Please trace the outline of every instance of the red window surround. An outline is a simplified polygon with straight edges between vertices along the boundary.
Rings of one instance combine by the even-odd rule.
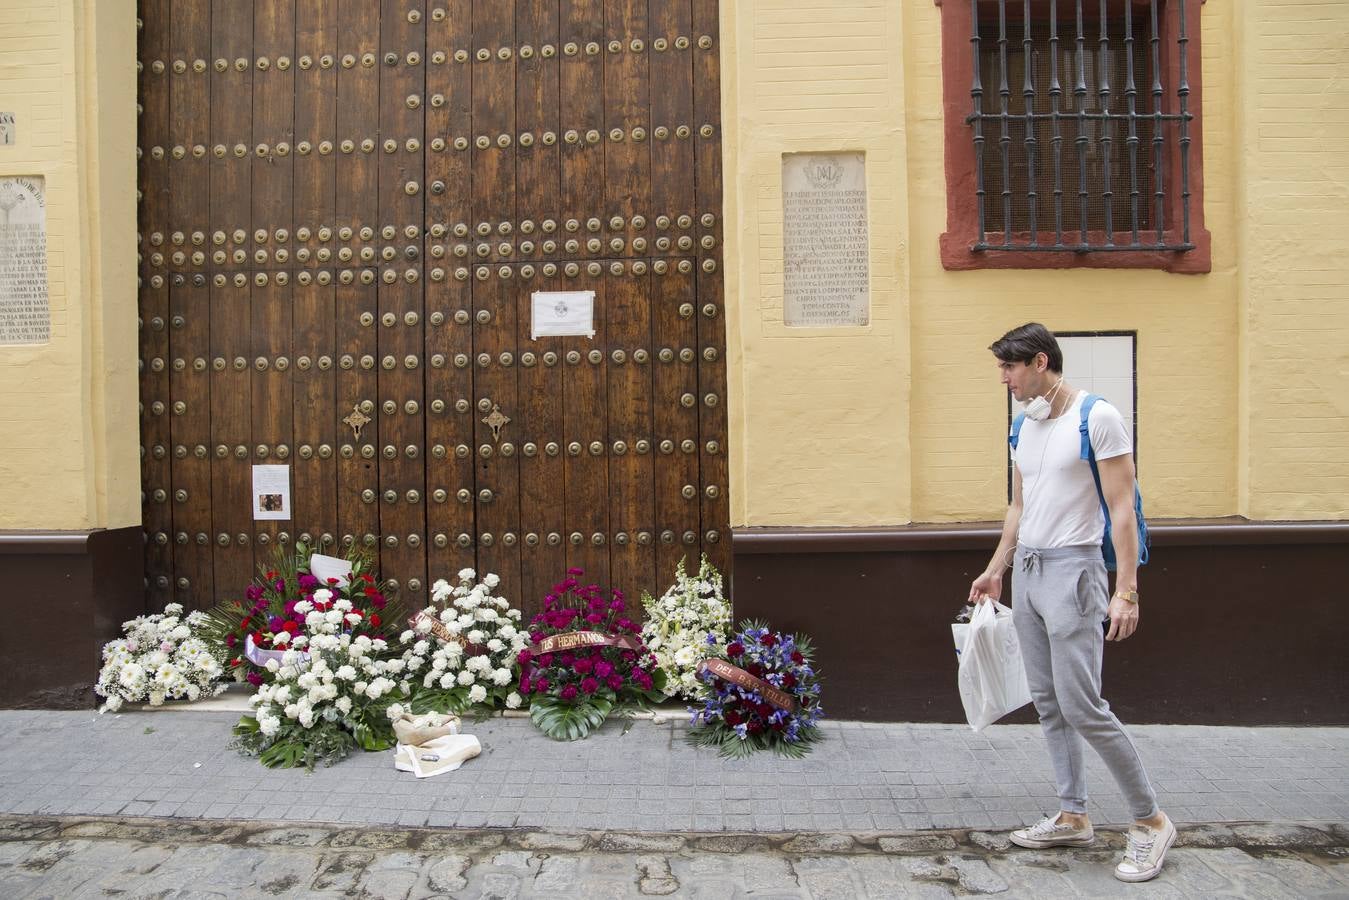
[[[1185,3],[1187,23],[1187,73],[1190,90],[1188,107],[1193,116],[1190,126],[1190,239],[1196,248],[1182,252],[1142,250],[1138,251],[1043,252],[1010,250],[971,250],[978,232],[975,159],[972,127],[964,121],[973,109],[971,90],[973,63],[971,4],[966,0],[935,0],[941,15],[947,230],[940,237],[940,254],[943,267],[950,270],[997,269],[1143,268],[1190,274],[1211,272],[1211,235],[1204,225],[1203,116],[1200,39],[1200,13],[1203,0],[1158,0],[1166,112],[1178,112],[1175,90],[1179,63],[1178,34],[1179,3]],[[1181,197],[1178,183],[1166,185],[1166,242],[1181,242]],[[1179,148],[1172,134],[1167,140],[1167,172],[1179,172]],[[1041,222],[1039,232],[1042,241],[1053,236],[1052,220],[1047,230]],[[1008,0],[1008,15],[1022,12],[1021,2]],[[1073,0],[1059,0],[1060,9],[1072,9]],[[1091,233],[1092,241],[1103,241],[1103,234]],[[1033,10],[1049,4],[1034,0]],[[1065,179],[1071,174],[1065,164]]]

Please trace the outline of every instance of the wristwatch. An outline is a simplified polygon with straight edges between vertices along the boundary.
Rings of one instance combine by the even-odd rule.
[[[1127,591],[1117,591],[1115,594],[1116,597],[1123,599],[1132,604],[1137,605],[1139,602],[1139,593],[1135,590],[1131,590]]]

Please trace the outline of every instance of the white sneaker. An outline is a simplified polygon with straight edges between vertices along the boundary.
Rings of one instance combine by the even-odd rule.
[[[1013,830],[1009,836],[1010,841],[1020,847],[1031,849],[1041,849],[1062,846],[1087,846],[1094,843],[1094,830],[1090,823],[1080,829],[1068,824],[1059,822],[1060,815],[1056,814],[1044,818],[1036,824],[1024,829]]]
[[[1115,870],[1115,878],[1126,882],[1143,882],[1152,879],[1161,871],[1167,851],[1176,839],[1178,833],[1168,816],[1164,825],[1160,830],[1134,824],[1128,832],[1128,842],[1124,857]]]

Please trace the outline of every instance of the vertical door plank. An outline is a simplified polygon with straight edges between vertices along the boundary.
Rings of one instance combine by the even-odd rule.
[[[661,259],[656,261],[652,301],[654,373],[655,525],[657,544],[657,580],[662,590],[670,583],[679,560],[687,557],[690,565],[697,563],[700,516],[698,500],[682,496],[686,485],[698,489],[697,341],[695,280],[689,260]]]
[[[170,407],[170,389],[167,363],[169,355],[169,286],[165,259],[170,222],[169,193],[170,81],[168,65],[171,36],[170,10],[168,0],[141,0],[139,14],[145,23],[139,46],[141,114],[138,125],[141,255],[138,307],[140,322],[139,351],[140,366],[142,522],[146,537],[145,564],[148,608],[157,611],[172,599],[173,555]]]
[[[211,383],[212,509],[215,537],[214,561],[215,590],[218,597],[239,596],[253,575],[253,524],[251,510],[252,405],[251,302],[250,255],[252,250],[251,209],[253,139],[252,105],[254,60],[252,9],[227,0],[211,0],[212,37],[210,211],[213,250],[210,335],[212,363]]]
[[[557,230],[560,213],[560,79],[559,12],[557,0],[516,0],[517,73],[516,78],[517,175],[518,254],[521,259],[547,259],[544,264],[523,268],[516,289],[517,311],[516,341],[520,355],[518,408],[521,419],[520,491],[522,542],[522,576],[517,601],[528,616],[540,609],[542,598],[565,570],[563,493],[562,430],[563,402],[559,352],[561,344],[557,337],[531,341],[532,292],[557,289]]]
[[[728,490],[725,334],[722,252],[722,172],[719,73],[720,48],[717,0],[693,0],[695,42],[694,57],[694,111],[697,133],[695,140],[698,232],[699,411],[703,549],[716,567],[728,572],[731,558],[730,547]]]
[[[471,126],[471,0],[448,0],[443,17],[433,16],[427,27],[427,94],[431,99],[426,112],[428,193],[425,208],[430,275],[426,288],[426,438],[430,454],[425,465],[428,494],[427,526],[432,546],[428,549],[428,576],[431,582],[443,577],[453,583],[458,570],[477,566],[472,536],[477,533],[474,520],[473,385],[470,269],[468,259],[472,203],[470,151],[473,134]]]
[[[519,409],[516,378],[516,292],[517,274],[511,267],[482,265],[476,271],[473,292],[476,409],[473,414],[475,427],[477,552],[478,568],[482,573],[493,572],[502,578],[502,590],[509,596],[518,596],[520,585],[520,532],[519,459],[517,451],[523,439],[524,422]],[[511,420],[493,433],[494,411]]]
[[[637,535],[653,531],[655,510],[653,493],[655,486],[650,442],[653,432],[653,367],[649,354],[652,340],[651,275],[645,260],[629,264],[612,262],[606,282],[607,381],[609,442],[607,447],[610,507],[612,584],[636,599],[642,590],[656,592],[655,550],[648,542],[639,542]],[[640,452],[641,441],[646,441],[646,452]]]
[[[422,57],[425,51],[424,3],[419,0],[383,0],[380,27],[380,104],[379,216],[381,222],[378,343],[380,356],[379,411],[381,440],[380,477],[380,527],[384,544],[381,554],[382,573],[397,582],[411,606],[420,605],[426,597],[425,457],[423,355],[425,346],[421,251],[425,214],[423,205],[425,165],[424,131],[425,73]]]
[[[210,103],[210,69],[191,63],[210,58],[210,0],[188,0],[174,4],[172,17],[171,134],[171,227],[170,328],[172,419],[175,598],[189,609],[204,609],[212,604],[210,434],[209,350],[210,292],[207,283],[210,119],[205,115]]]
[[[692,25],[690,0],[656,0],[652,3],[650,31],[651,83],[660,88],[651,92],[651,218],[659,226],[656,239],[658,252],[669,252],[674,246],[671,228],[682,216],[694,216],[694,181],[692,65],[691,50],[677,47],[680,37],[691,41]]]
[[[566,258],[598,257],[605,253],[601,236],[604,212],[604,85],[602,61],[604,29],[602,0],[559,0],[559,38],[562,43],[560,68],[561,190],[562,231],[559,241]]]
[[[477,569],[501,576],[503,590],[512,595],[519,591],[520,569],[519,530],[519,462],[512,450],[520,444],[521,417],[517,407],[515,356],[515,269],[501,262],[512,257],[516,206],[515,32],[514,3],[474,0],[472,12],[473,57],[471,95],[473,223],[476,255],[479,261],[473,272],[473,404]],[[512,421],[495,438],[484,420],[497,409]]]
[[[652,169],[650,152],[651,104],[649,81],[647,0],[605,0],[604,111],[606,145],[604,159],[606,256],[642,255],[631,243],[641,232],[635,227],[634,216],[642,216],[636,224],[644,224],[650,214]]]
[[[573,337],[563,338],[565,462],[564,470],[567,554],[567,565],[582,568],[593,582],[604,583],[611,579],[608,540],[610,532],[610,489],[605,455],[608,438],[604,348],[607,344],[607,300],[601,263],[592,261],[583,267],[569,262],[564,269],[563,291],[594,290],[594,341]]]
[[[375,254],[379,245],[379,67],[380,6],[367,0],[339,0],[337,49],[335,55],[337,90],[337,132],[333,140],[337,183],[336,230],[326,237],[319,231],[319,251],[336,252],[336,314],[334,322],[338,356],[336,427],[341,435],[337,467],[338,522],[343,550],[356,543],[378,553],[379,519],[378,512],[380,416],[376,406],[378,391],[377,300]],[[359,431],[345,422],[355,411],[370,419]]]
[[[474,0],[472,11],[472,127],[474,132],[472,152],[473,219],[477,254],[483,260],[508,260],[513,257],[516,204],[515,164],[516,146],[514,77],[516,64],[514,18],[514,4],[506,0]]]
[[[322,64],[325,54],[330,60],[337,46],[337,0],[296,0],[296,51],[299,70],[295,76],[294,183],[294,231],[289,251],[296,274],[293,287],[295,360],[294,373],[294,421],[296,450],[293,456],[293,486],[296,530],[312,549],[333,554],[338,533],[336,455],[338,421],[335,358],[335,290],[330,269],[321,266],[315,255],[321,246],[331,252],[329,243],[317,240],[322,228],[330,235],[335,216],[336,170],[332,152],[318,153],[319,144],[331,142],[336,130],[336,66]]]
[[[294,68],[278,65],[281,57],[294,58],[294,8],[292,3],[263,3],[256,6],[253,25],[254,43],[253,113],[254,147],[252,170],[252,254],[253,260],[252,351],[255,374],[252,382],[253,464],[291,466],[294,403],[291,376],[293,317],[288,273],[280,267],[279,253],[288,250],[293,204],[293,156],[282,148],[293,140]],[[293,533],[293,520],[255,521],[255,559],[262,564],[273,558],[279,535]],[[294,496],[292,481],[292,517]]]
[[[564,510],[564,441],[563,338],[545,337],[531,342],[532,292],[558,290],[557,264],[543,263],[533,278],[521,278],[517,284],[517,344],[522,349],[518,379],[519,391],[518,410],[523,422],[521,432],[520,487],[521,529],[525,532],[518,603],[527,618],[541,609],[543,596],[564,574],[567,554],[563,544],[567,534]]]
[[[519,238],[516,249],[518,259],[556,259],[556,244],[551,251],[545,249],[545,242],[556,240],[556,230],[560,209],[559,89],[560,67],[558,52],[558,0],[516,0],[516,40],[518,44],[516,78],[516,198]]]

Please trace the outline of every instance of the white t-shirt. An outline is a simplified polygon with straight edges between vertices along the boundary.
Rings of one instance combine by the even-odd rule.
[[[1018,446],[1012,453],[1014,462],[1021,474],[1023,507],[1017,542],[1031,548],[1044,549],[1074,546],[1100,546],[1104,532],[1104,521],[1089,463],[1081,457],[1081,404],[1087,392],[1079,391],[1068,411],[1054,419],[1035,421],[1026,417],[1020,430]],[[1120,413],[1107,402],[1097,400],[1090,412],[1088,426],[1091,444],[1098,461],[1132,453],[1132,447]]]

